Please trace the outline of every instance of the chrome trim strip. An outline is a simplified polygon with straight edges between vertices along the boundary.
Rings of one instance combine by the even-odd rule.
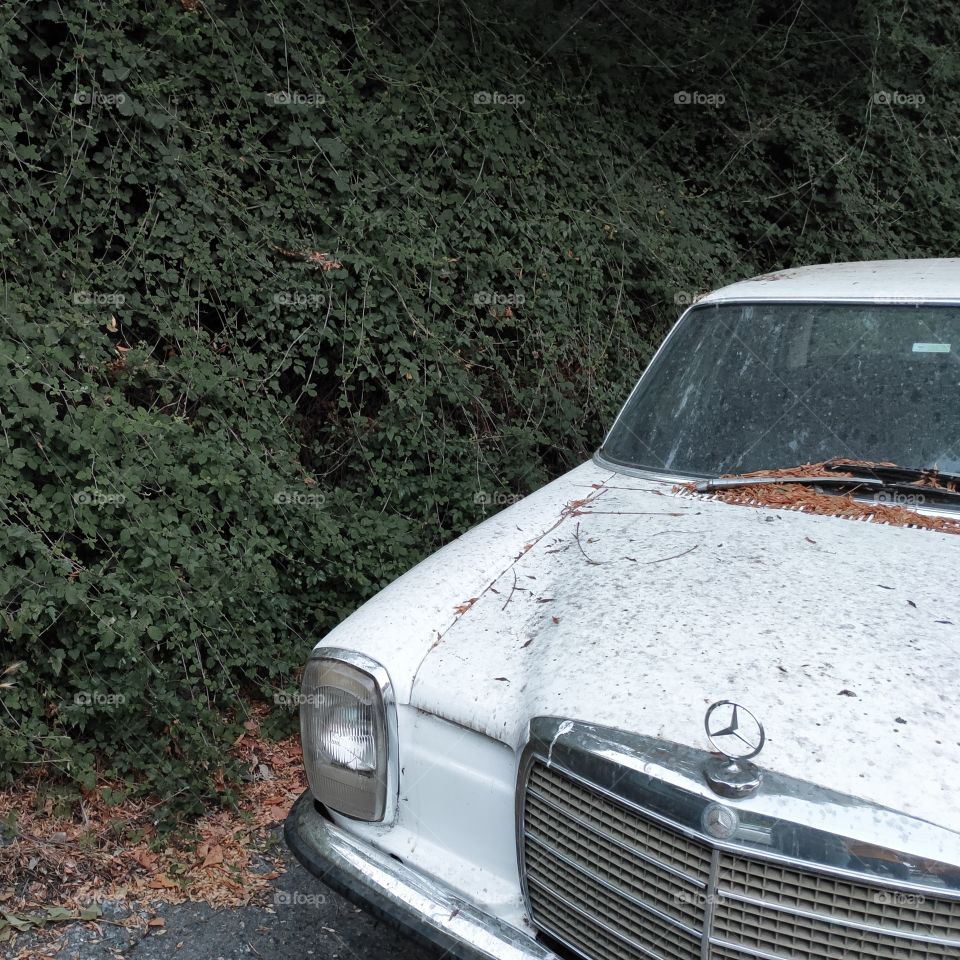
[[[527,832],[526,838],[579,874],[586,877],[611,892],[623,898],[639,910],[652,916],[664,923],[681,930],[699,940],[703,938],[703,933],[672,917],[649,904],[638,899],[633,895],[587,869],[539,838]]]
[[[301,796],[286,820],[284,834],[287,843],[298,859],[312,874],[356,903],[388,918],[406,931],[440,948],[446,955],[466,960],[560,960],[556,953],[534,939],[533,935],[485,912],[446,884],[401,862],[333,824],[319,812],[308,790]]]
[[[518,808],[522,816],[522,791],[535,759],[646,818],[681,833],[706,847],[857,883],[949,900],[960,900],[960,833],[768,770],[755,797],[725,803],[737,812],[744,829],[734,841],[719,841],[700,832],[700,817],[705,806],[718,801],[702,779],[702,765],[711,755],[705,751],[590,723],[574,722],[569,732],[558,734],[562,718],[538,717],[530,721],[531,736],[521,758],[517,795]],[[872,840],[845,837],[818,829],[821,807],[833,810],[842,806],[853,821],[868,826]],[[909,845],[914,835],[930,846],[934,840],[943,857],[953,851],[956,859],[943,860],[904,851],[898,844]],[[771,844],[760,845],[748,836],[755,832],[769,832]],[[862,848],[869,846],[878,867],[863,860]],[[877,872],[896,864],[900,877]],[[836,863],[841,856],[860,865],[851,868]],[[938,883],[929,882],[931,870],[938,870]],[[811,822],[799,822],[798,812],[806,813]],[[587,777],[570,769],[572,765],[591,774]],[[616,786],[616,792],[604,786],[604,778]],[[801,848],[808,856],[795,854]]]
[[[881,296],[867,297],[827,297],[811,295],[807,297],[795,296],[787,298],[759,297],[755,298],[739,296],[735,297],[722,297],[707,293],[691,306],[719,304],[739,304],[748,305],[776,303],[788,303],[839,304],[877,306],[893,305],[898,306],[959,306],[960,302],[952,298],[912,297],[885,297]]]
[[[585,821],[577,815],[563,810],[555,803],[533,788],[528,787],[527,792],[568,819],[606,841],[654,867],[663,871],[680,880],[705,890],[707,885],[698,879],[685,873],[678,869],[660,861],[651,855],[645,853],[611,835],[603,833],[593,825]]]
[[[371,676],[376,683],[383,699],[387,731],[387,775],[384,817],[378,821],[363,821],[389,825],[395,821],[399,802],[399,745],[397,707],[394,688],[388,672],[379,662],[364,654],[344,648],[318,646],[312,652],[308,660],[330,660],[343,662]]]
[[[704,935],[703,940],[701,960],[711,960],[711,953],[710,938],[705,934],[713,929],[713,921],[715,910],[715,892],[717,888],[717,881],[719,869],[720,850],[714,849],[712,855],[711,862],[709,888],[714,893],[708,894],[705,907]]]
[[[519,754],[518,762],[517,787],[515,791],[514,807],[515,815],[515,838],[518,872],[520,882],[522,898],[531,922],[533,923],[528,884],[524,865],[525,861],[524,838],[527,832],[525,812],[526,808],[526,787],[529,777],[530,764],[525,761],[525,754]],[[532,729],[529,725],[527,729],[528,743],[532,741]],[[538,928],[542,929],[539,924],[535,924]]]
[[[648,375],[669,342],[673,337],[683,321],[690,312],[698,303],[687,306],[667,333],[660,345],[654,352],[615,418],[610,428],[605,435],[598,452],[602,451],[613,431],[619,422],[634,396],[640,388],[643,381]]]
[[[780,912],[855,931],[871,932],[893,937],[939,946],[960,947],[960,939],[948,939],[905,931],[892,927],[884,927],[831,916],[756,898],[717,887],[715,896],[717,900],[725,898],[775,912]]]
[[[711,947],[717,946],[734,953],[739,953],[748,956],[758,958],[758,960],[791,960],[781,954],[772,954],[757,948],[744,946],[717,938],[711,938],[710,943]]]
[[[655,953],[642,946],[627,935],[611,927],[604,921],[586,912],[580,907],[573,904],[563,896],[533,878],[534,885],[540,887],[548,897],[557,901],[572,912],[598,927],[609,935],[628,945],[652,960],[664,960],[661,955]],[[575,948],[578,953],[583,953],[581,949]]]
[[[656,471],[651,468],[630,467],[607,459],[602,452],[602,448],[598,448],[594,453],[592,458],[594,463],[605,470],[609,470],[620,475],[662,483],[669,486],[680,485],[707,479],[702,476],[669,473]],[[607,486],[611,485],[608,481]]]
[[[567,938],[559,934],[549,924],[545,924],[541,927],[542,931],[573,954],[579,957],[584,957],[583,948],[576,946]],[[661,956],[645,950],[644,953],[650,960],[662,960]]]

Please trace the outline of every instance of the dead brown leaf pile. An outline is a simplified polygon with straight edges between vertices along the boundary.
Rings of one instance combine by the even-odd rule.
[[[730,504],[798,511],[807,513],[883,524],[891,526],[919,528],[960,535],[960,521],[945,517],[923,515],[911,509],[893,504],[858,502],[852,495],[820,493],[808,486],[800,484],[776,484],[767,483],[714,491],[702,495]],[[786,468],[726,476],[745,480],[751,477],[822,478],[852,475],[835,470],[827,470],[825,462]],[[953,485],[939,482],[933,473],[916,485],[928,488],[954,489]],[[832,460],[831,464],[840,465],[895,466],[892,464],[869,464],[848,460]],[[696,494],[696,483],[690,483],[674,489]]]
[[[325,272],[342,268],[342,263],[330,254],[323,251],[309,250],[294,250],[273,245],[273,249],[285,257],[304,262],[314,267],[318,267]]]
[[[0,841],[0,913],[23,915],[55,907],[76,911],[91,903],[125,898],[163,902],[202,901],[219,906],[248,904],[280,873],[278,851],[268,849],[266,829],[281,822],[305,786],[300,745],[296,736],[276,743],[261,736],[259,722],[268,709],[259,707],[232,749],[249,772],[250,780],[241,788],[238,810],[217,809],[190,826],[188,831],[158,847],[152,815],[159,803],[140,799],[109,803],[104,798],[123,785],[103,781],[90,791],[82,791],[79,803],[63,805],[47,793],[48,776],[40,770],[15,788],[0,793],[0,820],[10,841]]]

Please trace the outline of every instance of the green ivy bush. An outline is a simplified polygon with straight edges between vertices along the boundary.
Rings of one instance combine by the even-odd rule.
[[[959,13],[945,2],[909,12],[892,3],[694,4],[683,12],[600,3],[587,10],[558,3],[445,5],[159,2],[146,9],[108,1],[14,3],[0,24],[0,182],[3,335],[0,339],[0,604],[5,659],[25,664],[0,704],[0,774],[9,781],[41,762],[89,788],[99,774],[130,779],[188,814],[209,800],[250,698],[290,691],[306,651],[333,624],[425,554],[478,521],[500,494],[525,493],[587,456],[678,310],[701,290],[778,266],[835,259],[946,254],[956,239]]]

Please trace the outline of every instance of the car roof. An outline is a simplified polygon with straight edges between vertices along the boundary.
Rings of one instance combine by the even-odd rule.
[[[707,294],[697,302],[786,300],[829,301],[960,302],[960,258],[930,258],[849,262],[814,265],[787,269],[736,282]]]

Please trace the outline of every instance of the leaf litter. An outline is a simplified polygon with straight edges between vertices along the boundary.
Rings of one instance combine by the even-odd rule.
[[[0,945],[19,932],[35,931],[70,922],[95,922],[101,918],[100,903],[122,901],[138,904],[202,902],[218,907],[244,906],[257,901],[283,872],[281,851],[271,839],[269,829],[281,823],[306,786],[300,743],[296,734],[276,742],[261,734],[260,723],[271,708],[258,703],[231,751],[250,773],[250,779],[237,789],[236,808],[212,810],[184,830],[163,839],[157,835],[152,816],[160,801],[141,798],[122,798],[125,784],[103,780],[92,789],[80,789],[78,803],[56,803],[52,796],[50,772],[38,768],[14,787],[0,792]],[[132,914],[122,925],[141,925],[143,918]]]
[[[960,521],[942,516],[926,516],[906,507],[889,504],[859,502],[850,494],[826,494],[802,484],[761,483],[701,494],[696,489],[696,481],[675,486],[674,492],[681,492],[742,506],[765,507],[876,523],[897,527],[912,527],[960,535]],[[858,461],[836,460],[725,476],[733,479],[765,478],[769,477],[822,479],[855,476],[827,466],[893,466],[893,464],[875,464]],[[953,484],[939,482],[934,470],[915,485],[920,488],[953,490]]]

